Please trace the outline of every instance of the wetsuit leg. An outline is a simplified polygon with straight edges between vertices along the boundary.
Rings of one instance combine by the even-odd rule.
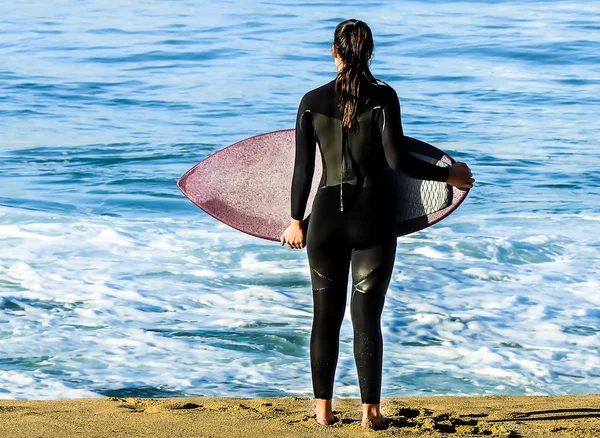
[[[334,380],[339,351],[339,337],[341,325],[345,314],[349,272],[351,248],[341,235],[339,225],[340,215],[336,210],[339,200],[339,189],[327,187],[319,190],[315,198],[307,232],[306,245],[311,277],[314,308],[314,312],[310,343],[310,359],[314,394],[316,399],[332,399]]]
[[[354,335],[354,353],[357,369],[362,403],[376,404],[380,402],[382,378],[383,340],[380,324],[386,294],[392,273],[396,251],[396,237],[392,236],[386,240],[361,249],[354,249],[351,254],[352,272],[351,313]]]
[[[354,334],[354,353],[357,369],[362,403],[376,404],[380,402],[382,376],[383,342],[381,330],[381,315],[395,260],[397,240],[395,233],[395,197],[384,188],[362,188],[356,199],[356,203],[345,219],[343,229],[346,240],[352,245],[351,260],[352,285],[350,310]]]

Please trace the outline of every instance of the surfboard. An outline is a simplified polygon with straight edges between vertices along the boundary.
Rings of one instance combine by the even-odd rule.
[[[211,216],[235,229],[260,238],[277,241],[290,223],[291,187],[295,155],[295,129],[287,129],[257,135],[235,143],[209,156],[191,168],[180,177],[177,184],[182,193],[193,203]],[[442,182],[415,179],[401,172],[395,172],[399,199],[396,220],[396,236],[406,235],[433,225],[449,215],[461,204],[468,194],[468,189],[462,190]],[[445,152],[425,142],[405,135],[405,143],[410,153],[424,160],[440,166],[449,166],[456,161]],[[303,225],[307,231],[314,198],[322,172],[322,163],[320,151],[317,145],[314,176],[304,218]]]

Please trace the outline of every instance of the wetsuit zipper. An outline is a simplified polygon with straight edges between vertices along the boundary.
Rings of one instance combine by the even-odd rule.
[[[340,176],[340,211],[343,211],[343,176],[345,160],[345,146],[347,139],[347,131],[343,129],[342,148],[342,154]]]

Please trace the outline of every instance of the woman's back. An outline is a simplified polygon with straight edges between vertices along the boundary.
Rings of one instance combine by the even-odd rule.
[[[390,178],[392,170],[402,168],[414,177],[442,181],[446,181],[448,174],[447,169],[425,163],[409,154],[403,146],[403,132],[400,117],[400,108],[397,94],[391,86],[364,73],[359,76],[360,84],[360,91],[356,105],[357,130],[342,129],[342,113],[339,103],[339,96],[335,86],[335,79],[306,93],[300,102],[296,122],[296,156],[291,191],[291,217],[302,221],[314,173],[315,148],[318,143],[321,152],[323,173],[318,188],[340,186],[340,193],[346,184],[351,184],[355,190],[364,187],[377,187],[382,190],[391,190]],[[344,209],[342,192],[340,194],[340,211]]]

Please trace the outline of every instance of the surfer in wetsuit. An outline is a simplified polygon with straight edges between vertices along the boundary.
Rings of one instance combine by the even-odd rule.
[[[387,419],[380,413],[380,401],[383,347],[380,319],[395,259],[397,239],[395,232],[396,197],[392,183],[394,170],[402,169],[414,178],[439,181],[464,189],[472,187],[474,180],[466,163],[458,162],[449,167],[440,167],[421,160],[408,153],[403,144],[403,133],[398,95],[391,86],[373,77],[368,67],[374,47],[371,30],[363,21],[351,19],[339,23],[335,30],[332,52],[338,72],[335,79],[306,93],[301,100],[296,119],[296,154],[291,189],[291,223],[281,237],[281,244],[298,249],[306,246],[311,278],[314,309],[314,315],[310,341],[310,356],[313,388],[316,401],[316,421],[327,426],[338,420],[332,413],[333,385],[339,350],[339,334],[345,312],[348,275],[352,267],[351,315],[354,335],[353,346],[358,375],[363,412],[362,426],[377,430],[387,428]],[[322,157],[323,172],[314,201],[305,239],[302,223],[313,177],[317,143]]]

